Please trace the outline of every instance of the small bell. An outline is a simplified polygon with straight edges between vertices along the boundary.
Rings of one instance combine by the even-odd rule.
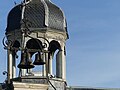
[[[25,67],[26,65],[26,53],[22,53],[21,56],[21,60],[19,64],[18,63],[18,68],[27,68]]]
[[[19,64],[18,63],[18,68],[25,69],[27,69],[34,68],[34,64],[33,66],[31,58],[30,55],[30,53],[25,53],[27,52],[21,54],[21,60]]]
[[[27,69],[34,68],[34,64],[32,63],[31,54],[27,52],[27,58],[26,62],[27,60],[26,67]]]
[[[33,64],[36,65],[44,65],[45,63],[45,61],[41,58],[41,54],[39,53],[38,52],[35,56],[35,60]]]

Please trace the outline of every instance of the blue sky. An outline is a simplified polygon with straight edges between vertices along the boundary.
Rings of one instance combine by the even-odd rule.
[[[66,44],[67,48],[67,77],[68,85],[76,86],[80,86],[101,87],[105,87],[120,88],[120,58],[120,10],[119,12],[120,6],[120,0],[52,0],[52,1],[64,10],[67,19],[68,25],[68,30],[70,38],[67,42]],[[4,36],[7,20],[6,22],[8,12],[10,11],[13,6],[14,8],[14,1],[18,3],[22,0],[2,0],[0,2],[0,42]],[[5,76],[2,75],[2,71],[6,70],[6,52],[3,48],[3,46],[1,42],[0,45],[0,62],[1,60],[0,67],[0,82],[4,82]]]

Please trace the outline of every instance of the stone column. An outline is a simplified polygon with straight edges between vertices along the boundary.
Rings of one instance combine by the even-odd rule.
[[[16,76],[16,59],[15,55],[16,55],[14,51],[12,51],[12,57],[13,61],[12,64],[13,64],[12,68],[13,72],[12,77],[15,78]]]
[[[66,54],[64,42],[61,48],[61,56],[62,60],[61,58],[62,62],[62,67],[61,65],[62,69],[62,79],[66,81],[66,57],[65,52]]]
[[[42,70],[43,74],[43,77],[46,77],[46,65],[45,63],[42,67],[43,71]],[[43,60],[46,61],[45,58],[46,60],[45,56],[45,53],[43,53]]]
[[[25,76],[27,71],[26,69],[21,69],[21,76]]]
[[[10,78],[11,80],[13,75],[11,74],[13,73],[12,70],[13,72],[12,65],[12,50],[11,52],[8,48],[7,55],[8,53],[7,61],[8,59],[7,64],[7,69],[8,75],[7,80],[8,78],[8,83],[10,83]]]
[[[58,78],[62,78],[62,51],[58,51],[58,53],[56,55],[56,77]]]
[[[49,74],[52,75],[52,57],[54,56],[50,55],[49,64]]]
[[[43,56],[46,63],[47,64],[43,65],[43,73],[46,78],[48,75],[48,70],[49,72],[48,67],[48,51],[47,53],[48,49],[49,48],[45,48],[44,51],[44,56]]]
[[[66,57],[64,49],[64,48],[63,46],[62,53],[62,79],[66,81]]]
[[[46,76],[48,79],[48,54],[49,53],[45,52],[45,56],[46,66]],[[47,52],[47,49],[46,50]]]
[[[65,80],[66,80],[66,63],[65,54],[64,47],[61,48],[63,49],[59,51],[56,56],[57,60],[56,58],[56,75],[57,77],[62,79]]]

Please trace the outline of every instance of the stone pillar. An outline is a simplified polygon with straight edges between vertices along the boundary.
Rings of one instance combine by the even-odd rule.
[[[46,76],[48,79],[48,54],[49,53],[45,52],[45,56],[46,66]],[[47,52],[47,49],[46,50]]]
[[[46,77],[46,65],[45,63],[42,67],[43,71],[42,70],[43,74],[43,77]],[[43,60],[46,61],[45,58],[46,60],[45,56],[45,53],[43,53]]]
[[[49,64],[49,74],[52,75],[52,55],[50,55]]]
[[[58,78],[62,78],[62,51],[58,51],[58,53],[56,55],[56,77]]]
[[[11,80],[13,75],[11,74],[13,73],[12,70],[13,72],[12,65],[12,51],[9,50],[9,48],[7,52],[8,54],[7,61],[8,59],[7,64],[7,69],[8,75],[7,80],[8,78],[8,83],[10,83],[10,78]]]
[[[64,49],[62,51],[62,79],[65,80],[66,80],[66,57]]]
[[[44,60],[46,63],[47,64],[43,65],[43,73],[46,78],[48,75],[48,70],[49,72],[48,67],[48,51],[47,53],[48,48],[45,48],[44,51],[44,57],[43,55]]]
[[[65,80],[66,80],[66,65],[65,52],[63,47],[62,50],[59,51],[56,56],[57,60],[56,58],[56,75],[57,77],[62,79]]]
[[[13,64],[12,68],[13,72],[12,77],[15,78],[16,76],[16,59],[15,55],[16,55],[14,51],[12,53],[12,57],[13,61],[12,64]]]
[[[26,69],[21,69],[21,76],[25,76],[27,71]]]

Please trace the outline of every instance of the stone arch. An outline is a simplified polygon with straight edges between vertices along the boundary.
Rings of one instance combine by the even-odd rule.
[[[42,47],[42,42],[38,39],[33,38],[29,40],[28,40],[26,44],[26,48],[29,49],[37,49],[42,50],[43,46]],[[35,52],[36,54],[36,51],[34,52],[29,52],[31,53],[31,57]]]
[[[60,65],[56,65],[59,64],[59,60],[57,59],[58,55],[58,54],[61,50],[61,46],[59,42],[54,40],[52,40],[49,45],[49,49],[48,47],[49,52],[48,56],[49,58],[49,62],[48,60],[49,64],[49,70],[48,70],[51,75],[54,74],[56,77],[57,75],[58,70],[59,72],[58,67]],[[54,68],[56,70],[53,70],[53,67],[56,67],[56,69]],[[55,59],[54,61],[52,60]],[[53,64],[55,65],[52,65]],[[54,71],[54,72],[53,73],[53,71]]]
[[[25,48],[31,51],[28,51],[30,54],[30,55],[32,62],[35,66],[35,68],[30,69],[26,72],[30,73],[33,72],[42,72],[42,67],[43,66],[34,64],[35,60],[36,60],[35,56],[37,55],[35,54],[41,53],[43,48],[44,48],[42,44],[41,40],[35,38],[29,39],[26,43],[26,44]],[[30,50],[32,49],[33,51]],[[39,70],[40,71],[38,71],[38,70]]]
[[[52,54],[54,54],[57,49],[60,50],[61,48],[61,47],[58,41],[52,40],[49,45],[48,51],[49,49],[49,55]]]

